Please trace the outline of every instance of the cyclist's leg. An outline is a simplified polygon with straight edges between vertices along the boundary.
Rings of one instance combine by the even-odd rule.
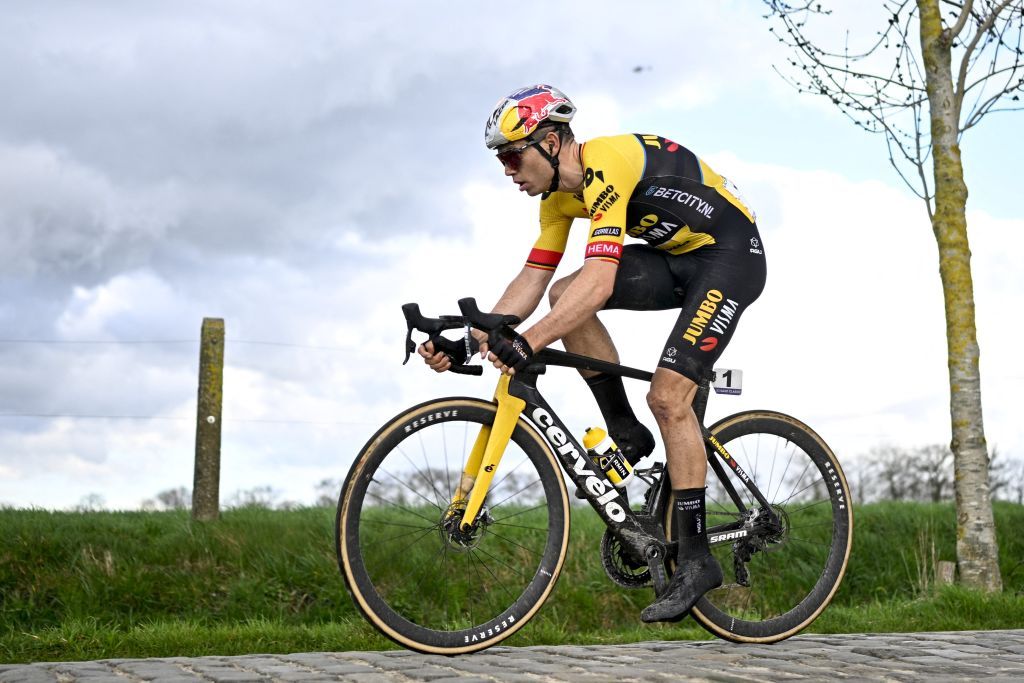
[[[762,292],[765,274],[763,252],[754,253],[744,241],[738,248],[734,245],[705,247],[696,253],[677,256],[672,263],[686,263],[687,278],[680,316],[668,339],[648,399],[661,429],[666,447],[669,474],[676,502],[675,519],[679,541],[677,568],[668,589],[641,616],[646,621],[673,620],[682,618],[703,594],[721,583],[723,572],[709,551],[706,534],[705,491],[706,457],[698,423],[691,406],[699,382],[710,377],[715,362],[731,339],[741,314]],[[729,227],[756,235],[756,227],[748,222]]]
[[[641,616],[645,622],[678,620],[684,617],[705,592],[722,584],[723,575],[720,565],[711,553],[706,534],[706,515],[705,486],[707,462],[699,423],[692,409],[692,404],[698,388],[698,381],[703,375],[697,371],[692,378],[680,373],[678,352],[674,357],[664,356],[662,362],[672,368],[658,367],[648,397],[648,403],[659,425],[666,451],[667,468],[674,495],[674,524],[677,530],[678,546],[675,571],[667,589],[653,604],[644,609]],[[668,343],[678,337],[678,322]],[[677,362],[674,366],[666,361]]]
[[[663,310],[679,307],[679,299],[673,292],[674,287],[673,276],[667,265],[665,253],[644,245],[628,245],[624,250],[616,276],[613,292],[604,309]],[[621,377],[584,370],[580,371],[595,397],[612,437],[633,465],[654,449],[654,440],[649,430],[639,421],[628,401]],[[606,328],[595,314],[562,339],[567,351],[618,363],[618,353]],[[578,272],[553,283],[549,295],[553,307]]]

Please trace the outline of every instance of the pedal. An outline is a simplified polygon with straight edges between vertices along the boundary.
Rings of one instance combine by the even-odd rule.
[[[664,556],[657,547],[652,545],[646,551],[649,569],[656,597],[660,597],[667,587],[669,580],[665,567]]]

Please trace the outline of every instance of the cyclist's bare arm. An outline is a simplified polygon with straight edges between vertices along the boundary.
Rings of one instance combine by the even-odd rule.
[[[519,273],[508,286],[491,313],[509,314],[517,316],[522,320],[526,320],[535,311],[544,295],[555,271],[540,269],[524,266]]]
[[[553,276],[553,271],[545,270],[524,266],[507,287],[491,313],[512,314],[524,320],[536,310]],[[424,358],[424,362],[436,372],[444,372],[451,367],[451,360],[443,353],[435,353],[432,345],[429,341],[419,346],[418,353]],[[485,356],[487,352],[487,334],[478,330],[472,330],[480,345],[481,356]]]

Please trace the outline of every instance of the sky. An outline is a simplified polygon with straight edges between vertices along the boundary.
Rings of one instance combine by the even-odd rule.
[[[858,130],[826,101],[798,93],[780,77],[788,52],[771,36],[760,1],[652,2],[634,5],[629,17],[617,2],[518,3],[513,11],[472,2],[98,2],[72,4],[43,0],[0,7],[0,365],[0,505],[69,509],[91,496],[110,509],[135,509],[159,492],[193,483],[199,329],[205,316],[226,320],[221,500],[228,504],[243,491],[270,486],[278,502],[311,503],[322,480],[343,478],[361,446],[383,422],[413,403],[444,395],[491,396],[495,372],[476,378],[436,375],[416,361],[401,365],[405,328],[399,305],[416,300],[427,315],[457,312],[456,300],[470,295],[489,308],[520,268],[537,234],[537,200],[519,194],[482,143],[484,124],[499,96],[541,81],[562,88],[580,109],[573,125],[579,139],[628,132],[664,134],[691,149],[738,185],[756,212],[768,262],[768,288],[745,315],[719,366],[744,370],[744,394],[712,398],[709,419],[756,407],[785,411],[812,425],[848,463],[882,443],[909,447],[949,441],[948,380],[937,250],[924,207],[889,166],[883,139]],[[1022,112],[989,116],[963,140],[987,442],[1009,456],[1024,457],[1024,430],[1016,404],[1024,374],[1017,351],[1024,286],[1018,255],[1024,221],[1013,164],[1024,152]],[[625,364],[652,369],[674,320],[672,313],[603,312]],[[600,416],[584,385],[570,370],[546,375],[539,385],[566,423],[581,433]],[[859,3],[843,2],[821,40],[873,37],[880,18]],[[581,266],[585,226],[577,221],[559,277]],[[653,427],[640,382],[627,385],[638,415]]]

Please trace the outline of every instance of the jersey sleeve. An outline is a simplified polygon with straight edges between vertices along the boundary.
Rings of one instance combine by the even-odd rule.
[[[573,219],[582,212],[566,200],[572,196],[565,193],[552,193],[543,198],[540,205],[540,233],[528,257],[525,266],[543,270],[554,271],[559,263],[564,253]]]
[[[582,154],[584,169],[584,183],[583,196],[585,209],[591,220],[590,231],[585,253],[585,259],[596,259],[618,263],[622,254],[626,223],[627,204],[643,172],[643,151],[633,135],[593,139],[585,144]]]

